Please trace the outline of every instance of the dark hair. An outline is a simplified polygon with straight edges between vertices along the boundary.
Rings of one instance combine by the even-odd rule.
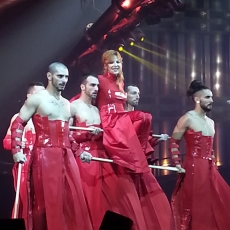
[[[204,85],[201,81],[195,80],[193,80],[190,85],[188,90],[187,91],[187,97],[193,97],[193,95],[197,92],[205,89],[209,89],[208,87]]]
[[[125,84],[125,92],[128,92],[128,87],[132,86],[133,87],[137,87],[138,89],[138,86],[134,84]]]
[[[86,84],[87,78],[90,76],[97,78],[98,78],[97,75],[93,74],[85,74],[81,76],[80,80],[80,84]]]
[[[33,82],[29,84],[27,88],[27,94],[30,94],[33,89],[34,86],[41,86],[45,87],[43,83],[41,82]]]

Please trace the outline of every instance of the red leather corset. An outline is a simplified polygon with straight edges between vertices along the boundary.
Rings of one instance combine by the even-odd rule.
[[[213,148],[213,137],[209,136],[204,136],[203,137],[202,132],[196,132],[192,130],[188,130],[185,134],[185,138],[187,146],[187,151],[186,155],[190,157],[196,157],[209,160],[212,160]]]
[[[40,115],[36,114],[32,118],[35,129],[36,135],[35,146],[46,147],[54,147],[69,148],[71,147],[69,137],[69,125],[67,121],[55,120],[49,120],[48,117],[41,117]]]

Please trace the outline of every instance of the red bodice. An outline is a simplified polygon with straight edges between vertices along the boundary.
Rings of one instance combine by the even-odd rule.
[[[126,100],[125,98],[122,98],[117,95],[117,94],[121,93],[117,84],[116,83],[116,76],[108,73],[109,74],[98,76],[99,84],[99,89],[97,97],[97,105],[100,111],[108,112],[109,113],[124,112],[124,104]]]
[[[204,136],[203,137],[202,132],[196,132],[192,130],[188,130],[185,134],[185,138],[186,142],[187,150],[186,156],[191,157],[197,157],[199,158],[212,160],[213,148],[213,137],[209,136]]]
[[[36,114],[32,118],[35,129],[36,135],[35,146],[46,147],[54,147],[69,148],[71,147],[70,143],[69,134],[69,125],[67,121],[57,120],[49,120],[48,117],[41,117],[40,115]]]

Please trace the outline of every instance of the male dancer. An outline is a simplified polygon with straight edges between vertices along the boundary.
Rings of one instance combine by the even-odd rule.
[[[78,168],[71,149],[78,150],[78,145],[70,136],[68,121],[72,115],[69,101],[62,97],[61,93],[64,89],[67,82],[69,73],[67,67],[61,63],[52,63],[47,74],[48,84],[46,89],[30,96],[21,109],[19,115],[12,124],[11,130],[12,144],[12,150],[15,162],[25,162],[25,157],[21,150],[22,134],[27,121],[32,118],[36,134],[36,139],[29,164],[30,175],[29,176],[29,195],[30,209],[28,213],[28,229],[31,230],[67,230],[80,229],[91,230],[92,228],[82,189]],[[91,154],[82,151],[78,152],[84,161],[90,162]]]
[[[220,175],[215,164],[215,158],[213,149],[214,125],[214,121],[205,114],[210,111],[211,111],[213,102],[211,90],[200,82],[195,79],[190,85],[187,95],[192,98],[195,104],[194,110],[188,112],[179,119],[170,140],[170,150],[173,162],[182,174],[179,176],[175,190],[171,200],[177,230],[200,230],[215,230],[230,229],[230,215],[228,211],[230,208],[230,191],[229,187]],[[181,165],[179,147],[179,143],[183,136],[185,137],[186,145],[187,148],[185,160]]]

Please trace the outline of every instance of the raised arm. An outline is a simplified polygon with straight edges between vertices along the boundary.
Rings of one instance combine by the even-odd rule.
[[[180,140],[181,140],[184,134],[188,128],[189,126],[189,116],[190,115],[186,114],[185,115],[181,117],[177,123],[177,124],[173,131],[172,135],[170,139],[169,150],[171,154],[172,160],[173,162],[179,170],[179,173],[184,173],[185,171],[181,166],[179,147]]]

